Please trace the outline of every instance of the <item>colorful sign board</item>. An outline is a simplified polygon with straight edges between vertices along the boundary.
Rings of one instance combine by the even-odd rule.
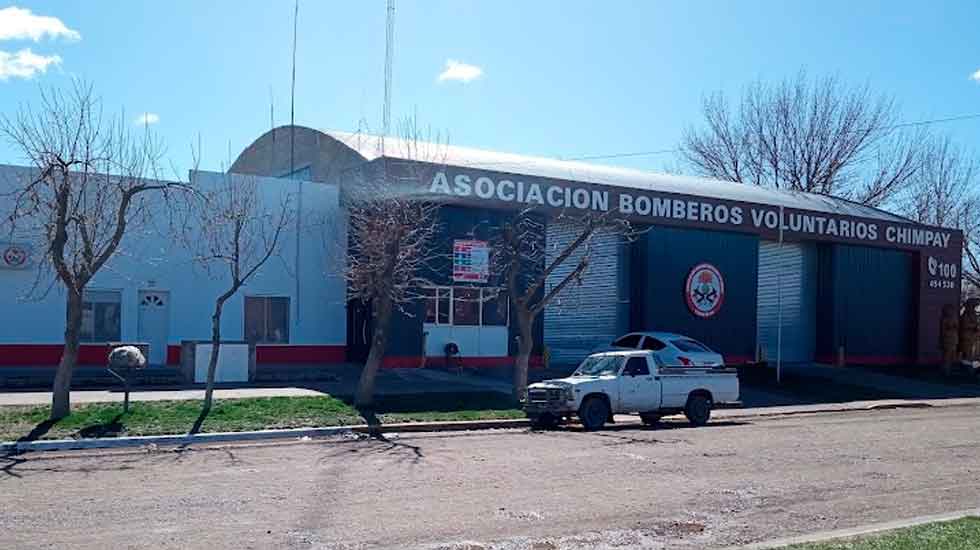
[[[474,240],[455,240],[453,246],[453,282],[486,283],[489,277],[489,246],[486,241]]]

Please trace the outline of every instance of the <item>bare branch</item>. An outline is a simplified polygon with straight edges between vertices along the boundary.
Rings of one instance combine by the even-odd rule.
[[[873,206],[885,205],[905,190],[920,166],[924,135],[917,131],[908,132],[894,127],[899,110],[890,96],[874,96],[868,87],[847,87],[834,78],[811,79],[802,71],[794,78],[773,85],[756,80],[743,91],[738,109],[732,109],[721,93],[708,96],[702,102],[704,127],[687,129],[681,144],[681,156],[695,172],[710,177],[783,189],[838,196]]]

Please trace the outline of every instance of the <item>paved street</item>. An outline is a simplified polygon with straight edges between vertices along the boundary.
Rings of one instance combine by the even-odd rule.
[[[509,431],[404,435],[387,442],[352,439],[319,440],[286,444],[242,445],[211,449],[26,455],[0,460],[0,547],[7,548],[345,548],[612,548],[711,548],[980,506],[980,408],[963,406],[940,409],[903,409],[721,421],[696,430],[677,420],[656,431],[633,426],[596,433]]]

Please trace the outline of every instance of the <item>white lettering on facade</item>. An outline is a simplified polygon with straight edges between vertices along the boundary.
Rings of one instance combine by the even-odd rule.
[[[505,201],[510,202],[514,200],[514,189],[515,185],[513,181],[507,180],[502,180],[498,183],[496,194],[499,199]],[[505,191],[505,188],[509,188],[509,191]]]
[[[479,198],[488,199],[494,196],[494,181],[487,177],[480,177],[476,179],[475,186],[475,193]]]
[[[428,192],[434,194],[494,200],[502,202],[608,212],[610,191],[566,184],[546,184],[543,192],[540,184],[508,179],[497,180],[490,176],[458,173],[451,176],[443,171],[436,171],[428,187]],[[639,191],[633,192],[622,190],[613,192],[619,196],[615,207],[620,214],[710,225],[742,226],[744,219],[744,208],[717,201],[708,202],[664,197]],[[784,212],[772,206],[749,207],[750,222],[757,229],[771,232],[780,229],[798,234],[807,234],[873,242],[879,240],[879,225],[871,222],[847,219],[842,216],[822,216],[799,212]],[[882,240],[895,246],[949,248],[952,233],[931,228],[900,223],[883,223]]]
[[[649,215],[651,211],[651,203],[650,198],[644,195],[639,195],[634,202],[634,210],[637,214],[645,216]]]
[[[587,190],[583,189],[575,189],[572,195],[572,202],[575,207],[581,209],[590,209],[591,206],[590,201],[590,196]]]
[[[540,205],[543,205],[544,203],[541,192],[540,187],[537,183],[532,183],[529,189],[526,197],[524,202],[529,203],[535,202]]]
[[[462,196],[469,196],[471,193],[471,181],[469,176],[464,174],[459,174],[454,179],[455,188],[454,189],[455,194]]]
[[[564,197],[562,194],[562,188],[557,186],[550,186],[546,193],[548,204],[553,207],[560,208],[565,207]]]

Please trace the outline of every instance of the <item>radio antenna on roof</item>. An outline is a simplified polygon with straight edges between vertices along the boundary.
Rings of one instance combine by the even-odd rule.
[[[382,122],[382,132],[380,144],[381,155],[384,155],[384,141],[390,130],[391,84],[392,86],[392,65],[394,49],[393,37],[394,27],[394,0],[387,0],[386,17],[386,40],[384,76],[384,92]]]

